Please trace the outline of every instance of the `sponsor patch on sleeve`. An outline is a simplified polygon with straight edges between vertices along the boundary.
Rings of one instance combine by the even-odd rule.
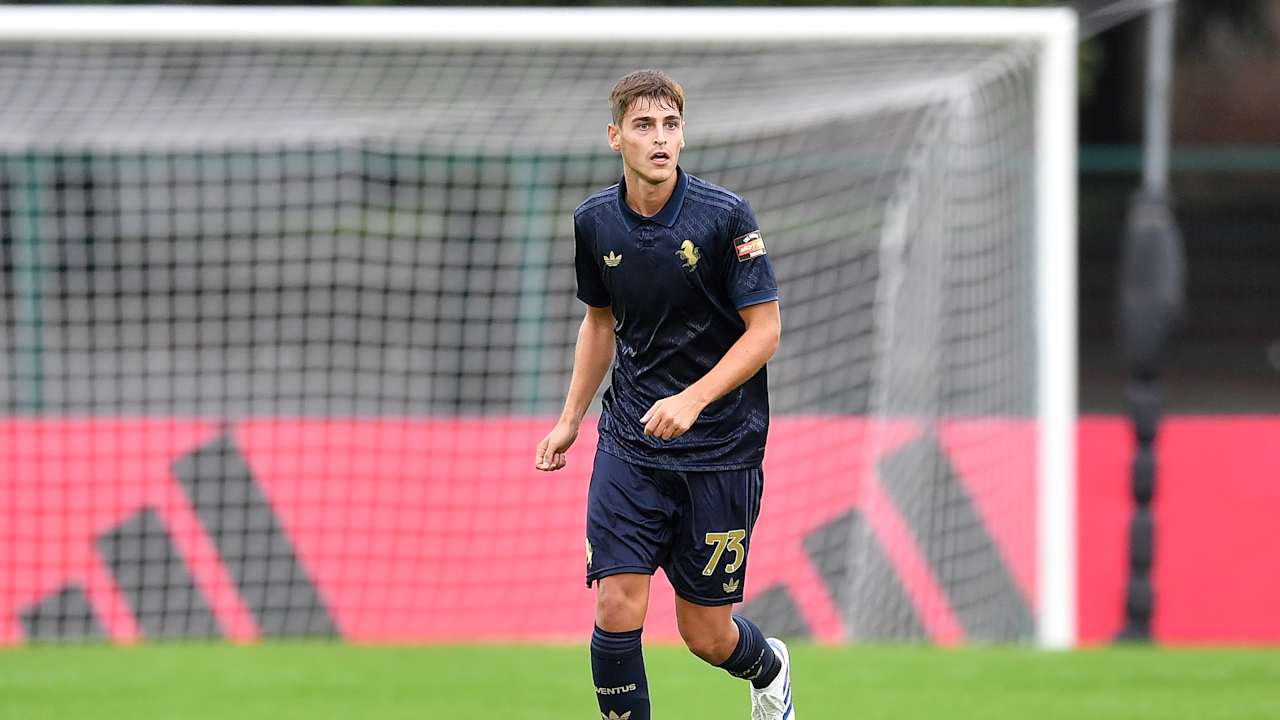
[[[737,238],[734,242],[738,260],[740,262],[765,255],[766,251],[763,239],[759,232],[755,231]]]

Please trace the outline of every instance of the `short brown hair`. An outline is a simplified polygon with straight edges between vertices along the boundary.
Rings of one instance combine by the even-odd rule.
[[[610,95],[610,102],[614,125],[620,124],[627,111],[637,99],[646,98],[658,101],[663,105],[673,107],[683,116],[684,102],[684,92],[682,87],[666,73],[660,70],[647,69],[631,72],[616,83]]]

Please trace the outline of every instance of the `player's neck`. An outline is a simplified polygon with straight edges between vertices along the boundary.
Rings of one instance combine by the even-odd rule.
[[[624,167],[625,197],[627,205],[638,214],[644,217],[651,217],[661,211],[673,194],[678,182],[678,173],[672,173],[669,178],[657,184],[647,182],[629,168]]]

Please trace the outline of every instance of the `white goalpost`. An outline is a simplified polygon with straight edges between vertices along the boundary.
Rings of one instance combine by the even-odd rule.
[[[1076,17],[1069,9],[665,9],[656,35],[650,9],[0,7],[0,238],[13,249],[1,310],[0,415],[28,433],[57,433],[67,417],[117,425],[121,417],[223,423],[258,488],[236,497],[277,519],[233,542],[218,535],[233,510],[186,487],[195,513],[242,596],[275,598],[225,611],[186,543],[173,541],[191,572],[147,574],[146,559],[94,538],[124,600],[166,609],[184,582],[213,598],[193,634],[234,626],[226,617],[317,617],[317,603],[353,639],[443,638],[424,617],[465,625],[478,606],[511,618],[508,636],[557,637],[574,625],[555,589],[565,584],[562,539],[573,540],[581,498],[557,486],[517,479],[536,422],[554,412],[569,373],[579,308],[572,299],[572,207],[617,179],[617,159],[602,143],[611,83],[636,67],[666,68],[688,91],[686,170],[745,195],[755,207],[782,285],[783,347],[769,366],[772,414],[764,508],[745,611],[782,630],[850,641],[1031,642],[1056,650],[1076,642]],[[91,612],[107,637],[153,628],[144,614],[116,624],[91,581],[78,581],[85,601],[49,603],[61,586],[25,586],[38,569],[0,581],[0,608],[17,608],[26,637],[70,635],[73,614]],[[272,443],[337,423],[381,449],[373,468],[357,443],[316,470]],[[509,567],[523,605],[480,599],[472,568],[455,565],[459,553],[486,567]],[[182,518],[161,511],[167,525],[113,516],[80,523],[162,546]],[[420,470],[424,445],[386,434],[386,421],[441,437],[444,469]],[[0,486],[27,493],[39,479],[15,471],[28,448],[0,443]],[[120,461],[71,447],[40,457],[41,474]],[[238,576],[236,555],[296,558],[287,578]],[[377,577],[350,548],[387,541],[400,562]],[[490,522],[514,523],[519,546],[491,547]],[[498,499],[470,494],[483,475]],[[172,618],[153,626],[185,634]]]

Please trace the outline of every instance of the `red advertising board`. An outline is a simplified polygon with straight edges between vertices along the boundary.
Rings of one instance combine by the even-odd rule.
[[[362,642],[469,640],[580,640],[589,629],[594,594],[583,586],[583,512],[594,436],[584,432],[566,470],[549,475],[532,469],[533,449],[549,423],[545,418],[369,419],[256,419],[225,426],[199,419],[6,419],[0,430],[0,645],[24,642],[52,599],[83,602],[103,636],[124,643],[166,633],[171,617],[142,609],[158,581],[183,588],[191,624],[207,615],[208,634],[243,642],[300,628],[279,616],[279,599],[263,583],[264,571],[289,578],[286,602],[314,609],[312,629]],[[1271,572],[1274,518],[1280,517],[1278,419],[1260,418],[1174,418],[1165,425],[1159,444],[1155,634],[1165,643],[1280,642],[1280,572]],[[886,471],[866,477],[861,469],[921,441],[925,429],[910,423],[872,424],[862,418],[794,417],[775,420],[766,465],[766,494],[751,553],[747,605],[769,593],[783,592],[794,608],[794,624],[821,642],[857,636],[812,548],[814,535],[856,512],[890,564],[904,596],[918,609],[922,633],[941,643],[964,641],[969,621],[948,597]],[[978,520],[1016,600],[1033,609],[1035,593],[1033,431],[1026,422],[966,419],[943,423],[928,432]],[[1125,576],[1130,434],[1122,419],[1084,418],[1079,425],[1079,631],[1085,643],[1107,642],[1120,627]],[[676,639],[670,589],[658,574],[646,637]],[[155,577],[141,570],[142,558],[166,557],[167,574]],[[244,544],[251,534],[266,551]]]

